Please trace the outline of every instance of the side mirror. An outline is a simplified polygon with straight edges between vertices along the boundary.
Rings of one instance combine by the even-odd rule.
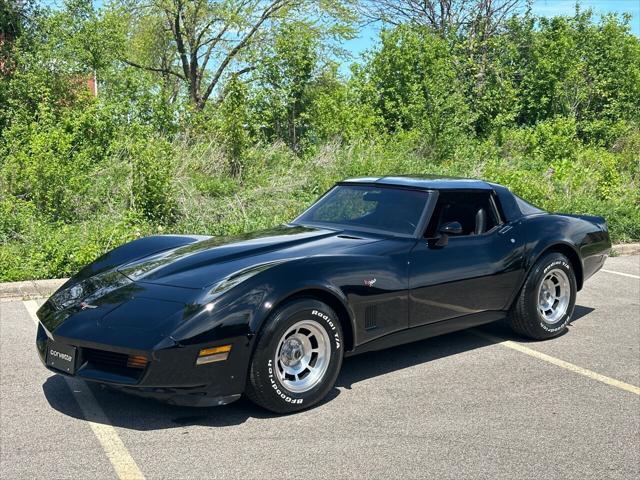
[[[461,224],[456,221],[452,221],[445,224],[441,226],[438,232],[439,235],[436,240],[435,245],[437,247],[443,247],[447,245],[449,240],[449,235],[457,235],[462,234],[463,230]]]

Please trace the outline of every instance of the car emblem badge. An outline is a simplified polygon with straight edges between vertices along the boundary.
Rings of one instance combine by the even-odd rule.
[[[378,279],[374,278],[369,280],[365,279],[364,281],[364,285],[368,287],[372,287],[376,282],[377,280]]]
[[[81,309],[84,310],[89,309],[93,309],[97,308],[97,305],[92,305],[85,302],[81,302],[80,305]]]

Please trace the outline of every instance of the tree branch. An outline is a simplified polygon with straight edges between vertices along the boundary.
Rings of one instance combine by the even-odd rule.
[[[183,80],[187,79],[181,74],[172,70],[164,68],[160,68],[142,65],[127,59],[119,59],[123,62],[133,67],[145,70],[154,72],[167,74],[175,76]]]
[[[181,16],[183,7],[182,0],[178,0],[174,2],[177,9],[175,13],[170,12],[168,9],[164,9],[169,25],[174,37],[184,73],[185,80],[190,80],[190,67],[186,52],[185,46],[180,24],[181,24]],[[193,89],[193,82],[189,81],[191,92]]]
[[[202,103],[206,102],[229,64],[234,58],[246,45],[266,20],[270,18],[281,9],[290,2],[286,0],[274,0],[268,7],[264,9],[261,15],[255,23],[242,39],[237,43],[235,47],[230,50],[223,60],[214,74],[210,83],[201,100]]]

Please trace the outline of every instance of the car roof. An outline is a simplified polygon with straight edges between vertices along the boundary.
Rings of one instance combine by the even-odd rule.
[[[403,175],[401,176],[364,177],[347,179],[338,183],[345,184],[369,184],[393,186],[412,188],[437,190],[454,189],[474,189],[489,190],[495,187],[491,184],[482,180],[462,178],[431,175]]]

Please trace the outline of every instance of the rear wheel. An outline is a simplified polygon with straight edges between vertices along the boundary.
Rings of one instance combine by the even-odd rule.
[[[573,313],[575,305],[577,286],[574,272],[570,261],[562,254],[554,252],[542,257],[533,267],[511,312],[510,319],[510,325],[515,332],[533,339],[546,339],[559,335],[565,331]]]
[[[246,395],[255,403],[269,410],[279,413],[289,413],[307,408],[321,401],[334,385],[342,363],[342,333],[339,321],[332,309],[322,302],[312,299],[299,299],[288,303],[279,309],[272,315],[259,335],[258,342],[251,363]]]

